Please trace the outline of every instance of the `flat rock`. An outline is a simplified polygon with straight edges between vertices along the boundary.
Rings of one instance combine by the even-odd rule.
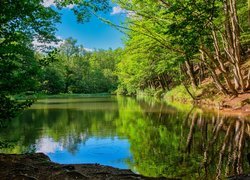
[[[132,180],[137,179],[135,180],[163,179],[167,178],[158,178],[146,177],[136,174],[130,170],[125,170],[97,164],[72,164],[68,165],[58,164],[51,161],[48,156],[42,153],[35,153],[33,154],[23,154],[19,155],[9,154],[0,154],[0,174],[1,180],[7,180],[11,179],[14,180],[38,180],[42,179],[61,180],[63,179],[68,180],[74,179],[83,180]]]

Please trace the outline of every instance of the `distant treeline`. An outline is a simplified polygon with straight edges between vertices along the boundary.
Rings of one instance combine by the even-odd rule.
[[[56,54],[53,55],[53,62],[43,63],[44,64],[39,71],[37,78],[38,84],[34,91],[41,92],[49,94],[68,93],[101,93],[106,92],[110,93],[115,91],[117,88],[117,77],[115,73],[116,65],[119,60],[119,55],[122,51],[121,49],[113,50],[98,50],[91,52],[86,50],[81,46],[76,45],[76,40],[68,37],[63,43],[57,50]],[[37,53],[38,59],[44,59],[42,53]]]

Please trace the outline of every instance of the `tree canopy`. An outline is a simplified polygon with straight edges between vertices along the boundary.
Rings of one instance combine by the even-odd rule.
[[[226,95],[236,95],[249,91],[250,69],[248,64],[249,32],[249,26],[246,21],[247,17],[247,5],[245,1],[237,1],[231,0],[223,1],[174,1],[136,1],[118,0],[116,1],[128,14],[127,27],[124,27],[127,37],[125,49],[129,49],[120,64],[121,72],[119,78],[122,82],[121,89],[127,85],[127,91],[136,91],[139,89],[151,88],[158,89],[167,89],[183,83],[195,87],[200,87],[203,81],[207,78],[211,79],[214,86],[220,92]],[[123,68],[127,63],[132,64],[143,63],[143,71],[132,65],[129,70],[131,76],[126,76],[128,69]]]
[[[88,51],[73,38],[66,39],[58,49],[43,47],[38,52],[35,46],[35,42],[44,43],[57,42],[55,24],[60,22],[60,15],[58,9],[70,7],[75,14],[78,22],[85,22],[90,20],[91,16],[99,12],[109,12],[111,8],[110,1],[92,0],[85,1],[73,0],[58,0],[54,1],[57,8],[45,7],[42,0],[34,0],[30,1],[22,0],[18,1],[2,0],[1,4],[0,17],[0,91],[2,104],[17,94],[24,93],[47,93],[51,94],[64,93],[84,93],[115,92],[123,94],[134,95],[141,91],[154,90],[152,91],[166,92],[182,84],[193,99],[198,98],[189,91],[189,87],[203,90],[202,95],[206,95],[210,92],[220,93],[229,96],[236,96],[240,94],[249,92],[250,84],[249,50],[250,38],[249,24],[246,20],[248,16],[248,11],[246,2],[242,0],[237,1],[231,0],[220,1],[216,0],[179,1],[173,0],[168,1],[162,0],[158,1],[150,0],[141,1],[135,0],[113,0],[128,14],[124,26],[114,26],[125,33],[124,48],[115,50],[100,50]],[[103,21],[111,25],[113,24],[99,17]],[[25,105],[17,103],[21,108]],[[7,110],[2,107],[2,112]]]

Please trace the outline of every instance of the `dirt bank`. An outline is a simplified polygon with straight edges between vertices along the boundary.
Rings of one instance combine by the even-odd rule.
[[[103,166],[98,164],[78,164],[64,165],[51,162],[49,158],[45,154],[41,153],[34,154],[12,155],[0,154],[0,179],[3,180],[48,180],[48,179],[53,180],[62,179],[66,180],[77,179],[83,180],[87,179],[96,180],[130,180],[137,179],[141,180],[148,179],[146,180],[153,179],[166,179],[164,178],[151,178],[138,175],[129,170],[123,170],[107,166]]]
[[[195,101],[194,105],[195,104],[204,108],[205,109],[209,110],[218,111],[223,114],[235,116],[241,116],[250,117],[250,91],[249,93],[241,94],[236,97],[219,96],[215,96],[213,99],[209,98],[206,98]]]

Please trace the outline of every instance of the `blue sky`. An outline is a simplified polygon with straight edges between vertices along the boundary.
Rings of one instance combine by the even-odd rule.
[[[61,16],[61,23],[57,25],[57,30],[56,35],[60,38],[65,39],[69,37],[72,37],[77,40],[78,44],[82,44],[85,48],[90,49],[108,49],[110,48],[115,49],[119,47],[123,47],[122,37],[125,35],[114,28],[108,25],[103,22],[96,17],[92,17],[90,21],[82,24],[77,23],[76,18],[73,12],[69,8],[65,8],[60,10]],[[113,10],[109,13],[103,14],[100,16],[104,17],[114,23],[117,24],[124,22],[126,15],[124,15],[124,11],[117,6],[118,5],[113,5]],[[47,0],[49,7],[52,0]]]

